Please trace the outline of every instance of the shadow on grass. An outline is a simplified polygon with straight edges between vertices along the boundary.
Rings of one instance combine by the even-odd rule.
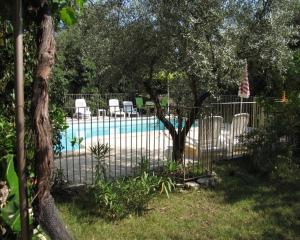
[[[101,220],[106,222],[110,222],[113,220],[102,217],[92,202],[89,195],[88,190],[86,187],[74,190],[57,189],[52,193],[55,199],[56,203],[61,206],[67,208],[67,212],[71,213],[73,218],[75,218],[77,223],[87,223],[92,224]]]
[[[300,173],[299,168],[297,173],[287,179],[272,179],[264,177],[259,177],[248,172],[243,160],[234,161],[233,160],[220,163],[216,167],[218,173],[223,180],[221,184],[215,188],[216,192],[223,195],[226,203],[234,204],[240,201],[253,201],[253,210],[259,213],[267,219],[263,229],[262,239],[300,239]]]
[[[258,213],[258,223],[253,223],[253,226],[258,227],[257,231],[260,235],[256,239],[300,239],[300,173],[298,170],[298,175],[292,176],[286,179],[270,179],[257,176],[248,172],[242,160],[237,160],[233,161],[227,161],[221,162],[215,167],[218,174],[222,179],[222,183],[215,187],[213,191],[221,197],[225,204],[238,204],[243,201],[254,211]],[[80,191],[56,192],[54,195],[62,210],[67,210],[70,214],[69,218],[81,224],[100,222],[112,222],[109,219],[101,217],[101,213],[97,211],[96,207],[91,204],[91,200],[84,189]],[[242,210],[241,214],[248,214]],[[225,223],[227,219],[221,219]],[[176,239],[175,236],[170,239]]]

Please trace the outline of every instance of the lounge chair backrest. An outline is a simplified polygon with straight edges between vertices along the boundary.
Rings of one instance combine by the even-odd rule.
[[[133,112],[134,110],[133,106],[133,102],[131,101],[123,101],[123,106],[124,112]]]
[[[89,106],[88,108],[85,100],[86,99],[76,99],[75,102],[75,113],[79,113],[85,115],[89,115],[91,114],[89,108]]]
[[[81,98],[83,99],[75,99],[75,112],[74,116],[76,116],[78,118],[82,117],[83,118],[87,118],[91,117],[91,112],[89,108],[86,103],[85,99]]]
[[[136,103],[136,107],[139,108],[145,107],[144,106],[143,98],[139,97],[136,97],[135,99]]]
[[[85,99],[76,99],[75,102],[75,107],[78,108],[83,108],[87,107]]]
[[[205,145],[210,144],[216,146],[218,145],[219,137],[221,133],[221,129],[223,124],[223,117],[219,116],[213,116],[211,117],[206,117],[200,120],[199,135],[200,145]]]
[[[249,114],[247,113],[238,113],[240,114],[235,114],[233,118],[231,126],[230,131],[231,138],[234,138],[239,136],[245,133],[247,129],[247,126],[249,122]]]
[[[116,112],[120,111],[119,104],[119,100],[117,99],[109,99],[109,108],[110,112]]]

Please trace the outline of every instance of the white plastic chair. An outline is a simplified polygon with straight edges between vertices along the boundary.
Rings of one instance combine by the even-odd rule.
[[[200,147],[201,145],[205,147],[214,148],[219,147],[219,138],[221,133],[221,129],[223,125],[223,117],[219,116],[214,116],[210,117],[207,117],[201,120],[200,123],[199,135],[200,143]]]
[[[240,139],[240,137],[246,133],[247,131],[247,127],[249,123],[249,114],[247,113],[238,113],[240,114],[235,114],[232,120],[229,130],[223,130],[221,140],[226,147],[229,155],[233,154],[234,147],[241,144]]]
[[[126,115],[124,111],[123,113],[123,111],[119,106],[119,100],[117,99],[109,99],[109,115],[111,116],[115,116],[115,117],[119,116],[123,116],[125,117]]]
[[[123,101],[123,109],[126,115],[130,116],[130,117],[134,116],[138,117],[139,115],[139,114],[136,109],[136,108],[133,107],[133,102],[131,101]]]
[[[199,127],[194,129],[194,134],[192,130],[187,136],[186,149],[186,153],[193,158],[198,156],[200,150],[200,155],[203,156],[210,154],[208,153],[218,152],[224,149],[220,142],[221,130],[223,126],[223,117],[219,116],[213,116],[211,117],[206,117],[199,120]]]
[[[75,102],[75,113],[74,115],[78,118],[89,118],[91,117],[91,113],[89,107],[88,108],[85,100],[86,99],[76,99]]]

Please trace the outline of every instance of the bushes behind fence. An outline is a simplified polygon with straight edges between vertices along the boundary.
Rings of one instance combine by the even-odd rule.
[[[263,101],[260,103],[264,106],[265,117],[263,126],[250,132],[246,137],[245,142],[250,154],[247,160],[251,170],[261,174],[268,175],[285,176],[295,169],[299,167],[300,120],[300,98],[294,94],[285,102],[275,102]]]

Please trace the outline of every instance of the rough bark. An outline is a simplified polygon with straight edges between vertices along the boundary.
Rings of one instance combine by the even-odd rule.
[[[53,154],[51,128],[48,109],[49,98],[48,91],[49,80],[54,62],[55,54],[55,46],[53,20],[48,6],[47,1],[41,1],[41,4],[37,10],[37,18],[36,22],[39,29],[37,35],[38,59],[34,80],[32,106],[33,126],[35,137],[35,169],[37,180],[37,187],[36,196],[34,204],[35,214],[36,219],[48,235],[53,239],[72,239],[58,215],[54,202],[50,192],[52,175],[54,163]]]

